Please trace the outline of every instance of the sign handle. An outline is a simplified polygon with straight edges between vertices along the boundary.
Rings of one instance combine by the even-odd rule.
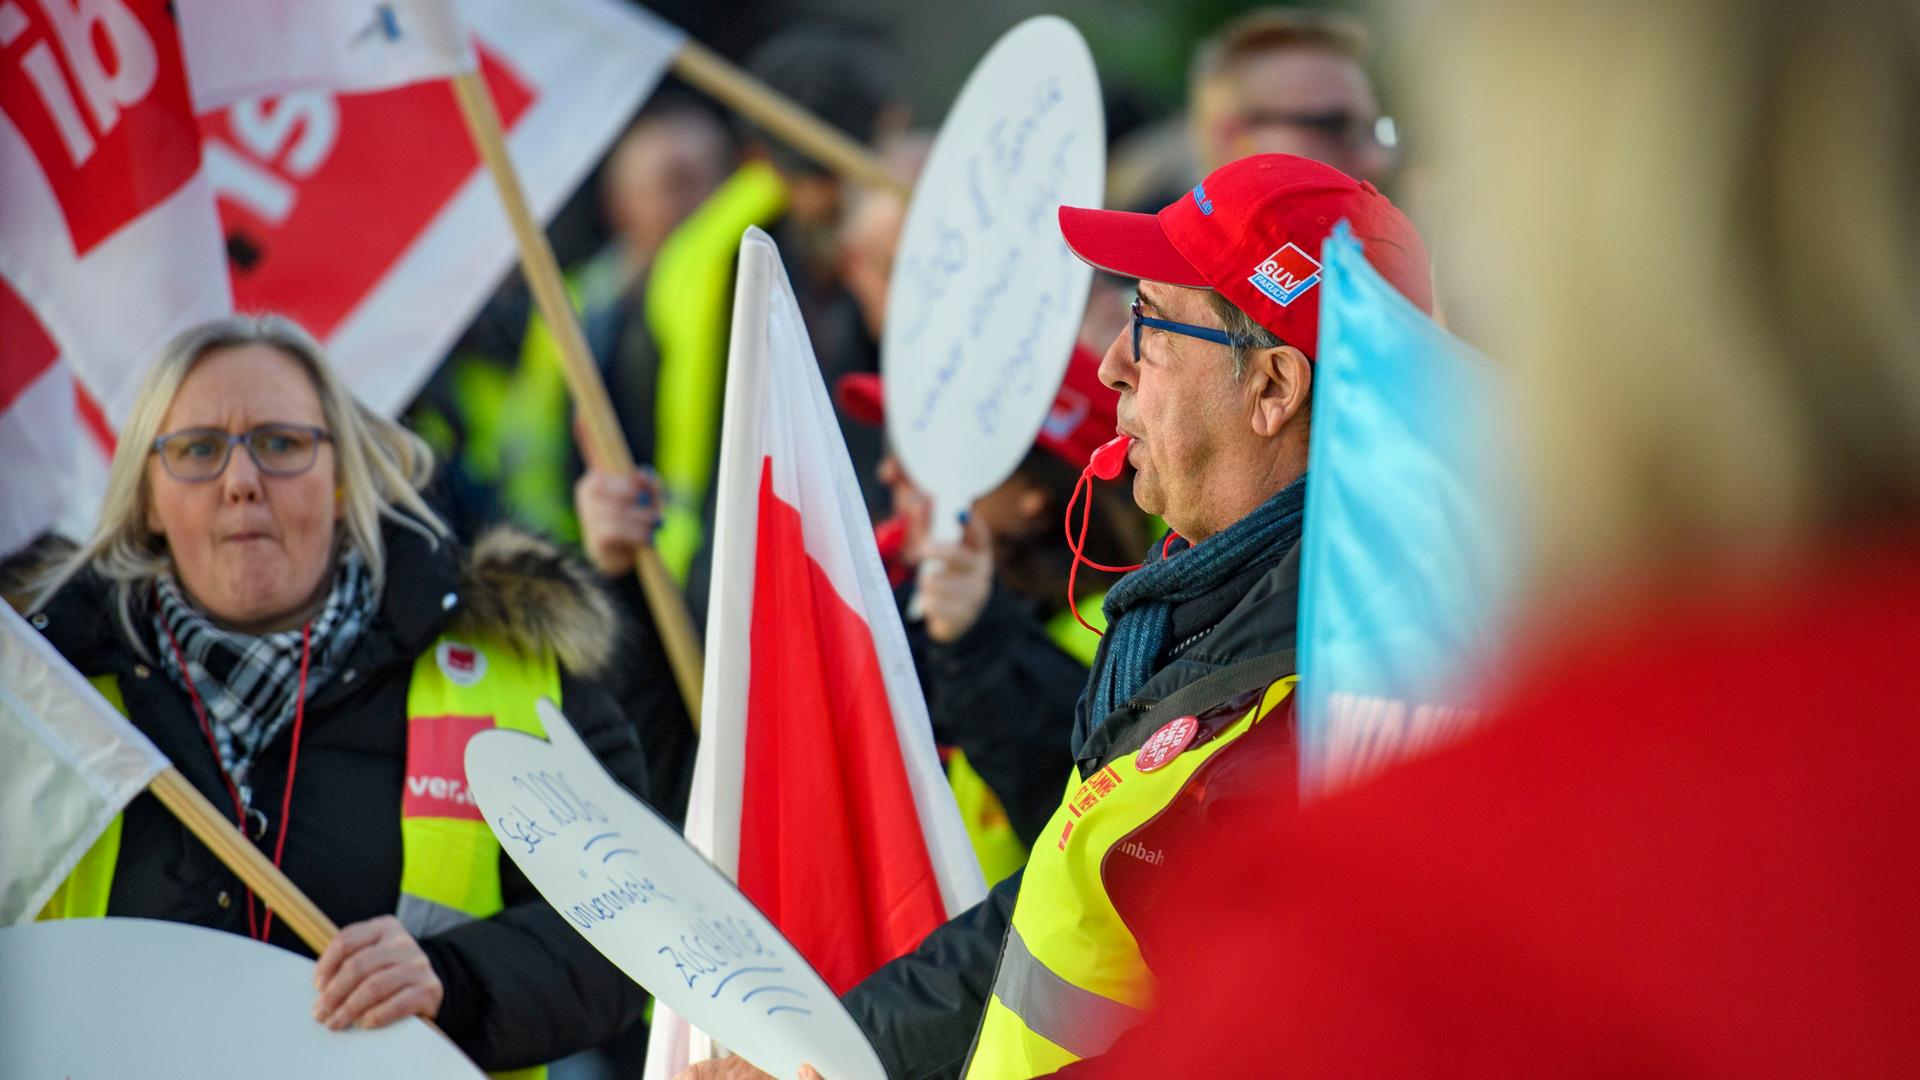
[[[517,242],[524,271],[539,310],[560,347],[567,384],[596,458],[618,473],[630,474],[636,466],[569,298],[552,248],[532,213],[509,157],[496,105],[477,69],[455,74],[452,86],[471,136],[497,188]],[[660,634],[673,676],[697,734],[700,721],[704,658],[684,599],[656,550],[650,544],[637,551],[636,572],[652,617]]]
[[[259,897],[266,903],[295,934],[317,954],[322,953],[340,929],[238,830],[230,818],[222,814],[170,764],[155,776],[147,789]]]
[[[148,791],[283,921],[316,955],[323,953],[339,931],[338,926],[253,844],[246,839],[230,818],[224,815],[171,764],[165,766],[148,785]],[[423,1016],[420,1020],[442,1038],[447,1038],[434,1022]]]
[[[808,156],[845,177],[907,197],[911,188],[886,168],[870,150],[699,43],[688,38],[680,47],[672,66],[677,75]]]

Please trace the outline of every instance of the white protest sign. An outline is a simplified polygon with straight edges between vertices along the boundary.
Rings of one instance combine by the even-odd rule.
[[[793,1078],[802,1064],[811,1064],[832,1080],[883,1080],[885,1072],[862,1034],[830,988],[770,922],[668,823],[618,784],[594,758],[559,710],[543,698],[537,707],[549,740],[498,728],[480,733],[467,744],[466,763],[468,786],[504,850],[554,908],[601,953],[672,1009],[741,1057],[777,1077]]]
[[[1031,446],[1059,389],[1081,321],[1093,272],[1067,249],[1056,222],[1059,205],[1098,206],[1103,202],[1105,143],[1100,91],[1091,55],[1079,33],[1061,17],[1043,16],[1027,19],[1001,38],[973,71],[943,124],[913,195],[891,277],[882,358],[888,436],[910,476],[935,500],[934,536],[956,538],[958,514],[1009,476]]]
[[[109,918],[32,923],[0,931],[0,1078],[145,1078],[149,1080],[219,1080],[271,1076],[279,1080],[330,1080],[337,1077],[407,1077],[422,1080],[484,1080],[483,1074],[442,1034],[416,1018],[374,1030],[330,1031],[312,1018],[314,962],[279,948],[228,933],[190,925],[141,919]]]

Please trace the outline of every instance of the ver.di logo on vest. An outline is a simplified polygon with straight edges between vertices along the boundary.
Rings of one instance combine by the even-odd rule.
[[[463,687],[473,687],[485,676],[487,659],[484,653],[476,648],[445,639],[436,646],[436,661],[441,671],[450,682]]]
[[[1248,280],[1270,299],[1284,307],[1319,282],[1321,275],[1321,264],[1292,242],[1288,242],[1262,261]]]

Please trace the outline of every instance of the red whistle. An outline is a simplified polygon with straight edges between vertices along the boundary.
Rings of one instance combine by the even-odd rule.
[[[1134,441],[1134,436],[1119,434],[1095,450],[1090,457],[1085,473],[1102,480],[1112,480],[1118,477],[1126,461],[1129,450]]]

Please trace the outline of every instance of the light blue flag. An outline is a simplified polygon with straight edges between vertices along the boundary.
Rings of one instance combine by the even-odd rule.
[[[1302,790],[1312,794],[1346,783],[1445,736],[1471,720],[1521,574],[1507,391],[1500,371],[1409,303],[1371,267],[1344,221],[1324,244],[1319,351],[1316,361],[1301,577],[1299,633]]]

